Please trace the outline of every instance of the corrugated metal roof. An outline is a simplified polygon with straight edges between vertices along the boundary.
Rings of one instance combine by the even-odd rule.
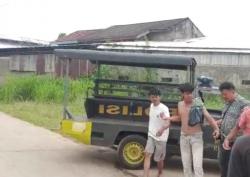
[[[174,26],[179,23],[184,22],[182,21],[187,20],[187,18],[182,18],[178,19],[160,21],[133,24],[122,25],[118,25],[112,26],[104,30],[99,33],[96,33],[88,36],[83,40],[81,41],[107,41],[109,40],[114,41],[129,40],[133,40],[137,39],[137,37],[143,35],[141,34],[146,33],[155,30],[165,30],[169,28],[170,27]]]
[[[56,42],[71,41],[87,43],[92,42],[96,42],[117,41],[130,41],[137,40],[142,37],[151,32],[160,32],[168,30],[170,28],[187,20],[192,21],[188,18],[180,18],[178,19],[166,20],[160,21],[150,22],[131,24],[122,25],[118,25],[112,26],[108,28],[99,30],[83,30],[77,31],[57,40]],[[199,36],[197,37],[202,37],[204,36],[199,30]]]
[[[88,35],[93,35],[91,34],[97,33],[102,31],[102,29],[96,29],[92,30],[81,30],[71,33],[68,35],[62,37],[56,40],[56,42],[64,42],[68,41],[77,42],[80,40],[84,40]]]
[[[17,48],[23,47],[25,46],[19,45],[14,45],[3,43],[0,42],[0,48],[15,48],[19,47]]]
[[[20,42],[18,43],[23,43],[35,45],[48,45],[49,43],[50,42],[46,41],[34,39],[29,38],[25,37],[18,37],[12,36],[2,35],[1,33],[0,38],[0,40],[12,41],[17,43]]]
[[[250,53],[250,44],[249,42],[245,42],[239,41],[238,42],[234,41],[218,40],[209,38],[202,38],[198,39],[194,39],[185,41],[165,42],[142,41],[134,42],[123,42],[107,43],[99,46],[99,48],[106,49],[112,49],[110,48],[117,49],[139,50],[154,50],[173,51],[177,51],[184,52],[182,51],[199,52],[219,52],[240,53]]]

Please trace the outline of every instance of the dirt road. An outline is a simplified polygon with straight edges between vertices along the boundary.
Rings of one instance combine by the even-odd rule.
[[[30,124],[2,113],[0,113],[0,177],[100,177],[134,177],[141,176],[142,172],[141,170],[133,171],[121,169],[117,163],[115,151],[106,148],[82,145],[53,132]],[[167,162],[167,166],[164,172],[164,176],[173,177],[182,176],[181,162],[179,158],[173,158]],[[205,161],[205,167],[206,177],[215,177],[219,176],[217,164],[213,161]],[[151,175],[155,177],[156,171],[154,166]]]

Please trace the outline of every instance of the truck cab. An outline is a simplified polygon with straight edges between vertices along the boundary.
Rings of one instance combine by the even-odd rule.
[[[149,110],[150,103],[148,99],[148,91],[152,88],[158,88],[162,93],[162,102],[169,107],[171,116],[177,114],[177,103],[181,100],[178,88],[180,84],[188,82],[195,85],[195,73],[196,61],[193,57],[174,56],[166,54],[157,54],[138,52],[125,52],[94,50],[70,49],[56,49],[55,53],[58,58],[64,60],[80,59],[87,60],[96,65],[97,70],[94,79],[94,88],[90,88],[87,94],[88,96],[84,102],[87,118],[76,118],[69,113],[65,106],[65,111],[64,118],[61,123],[61,133],[75,138],[84,144],[110,147],[117,150],[119,162],[123,167],[131,169],[136,169],[142,166],[144,158],[144,148],[146,143],[148,130]],[[172,123],[170,129],[169,139],[167,143],[167,152],[169,156],[174,155],[180,155],[180,150],[179,146],[180,140],[180,123]],[[217,158],[217,152],[214,148],[214,142],[212,136],[212,130],[205,121],[203,126],[204,134],[204,158]],[[216,118],[220,118],[220,111],[216,110],[208,110]]]

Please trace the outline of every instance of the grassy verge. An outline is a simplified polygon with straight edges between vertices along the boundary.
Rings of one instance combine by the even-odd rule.
[[[24,101],[26,102],[5,103],[0,102],[0,111],[7,113],[22,120],[29,122],[35,125],[43,127],[51,130],[55,130],[59,128],[60,122],[62,119],[62,111],[63,109],[62,104],[54,103],[41,103],[29,101]],[[81,115],[85,113],[82,106],[81,107],[82,103],[78,102],[74,102],[69,105],[69,108],[72,113],[76,115]]]
[[[58,104],[39,103],[31,102],[30,102],[26,101],[28,102],[24,102],[6,103],[0,103],[0,111],[7,113],[22,120],[26,121],[38,126],[44,127],[50,129],[58,129],[60,124],[59,125],[62,115],[62,106]]]
[[[34,76],[36,75],[21,76],[11,75],[6,79],[6,83],[0,87],[0,111],[7,113],[22,120],[26,121],[38,126],[44,127],[48,129],[58,129],[62,118],[63,107],[64,89],[64,83],[63,79],[58,78],[54,78],[51,76]],[[77,80],[70,80],[69,85],[68,98],[69,102],[68,105],[70,111],[75,115],[83,115],[84,113],[83,102],[86,89],[92,84],[89,80],[84,78]]]

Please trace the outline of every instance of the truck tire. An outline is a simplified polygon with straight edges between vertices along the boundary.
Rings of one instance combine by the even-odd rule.
[[[144,149],[146,144],[146,140],[143,136],[137,135],[131,135],[124,137],[120,142],[118,148],[118,157],[120,165],[124,168],[131,169],[137,169],[142,167],[143,166],[144,158]]]

